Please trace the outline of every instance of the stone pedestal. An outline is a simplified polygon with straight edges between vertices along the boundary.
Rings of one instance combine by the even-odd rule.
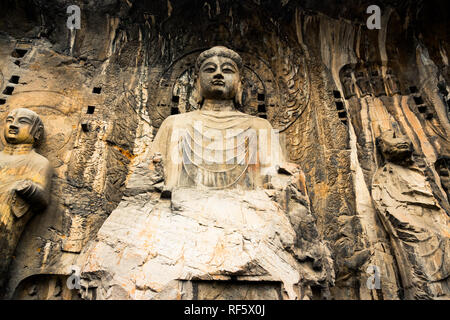
[[[298,250],[295,246],[297,236],[287,215],[270,197],[267,190],[240,191],[236,190],[218,190],[174,189],[171,200],[150,200],[147,193],[124,198],[119,206],[110,216],[99,231],[96,241],[85,250],[82,257],[82,285],[96,288],[95,295],[88,298],[106,299],[302,299],[310,286],[325,283],[329,276],[328,268],[313,268],[312,263],[305,257],[301,263],[298,258]]]

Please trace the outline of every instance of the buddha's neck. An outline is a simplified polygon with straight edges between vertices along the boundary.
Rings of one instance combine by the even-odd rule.
[[[201,109],[204,111],[214,111],[218,112],[225,111],[234,111],[235,109],[233,100],[223,100],[205,99],[204,101]]]
[[[26,154],[30,153],[33,149],[33,145],[31,144],[6,144],[5,148],[4,148],[3,152],[10,155],[15,155]]]

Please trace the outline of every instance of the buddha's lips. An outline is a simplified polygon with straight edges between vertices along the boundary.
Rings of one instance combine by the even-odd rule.
[[[221,86],[225,85],[224,81],[220,80],[215,80],[211,82],[213,83],[211,84],[216,85],[221,85]]]
[[[16,129],[9,129],[8,132],[10,134],[17,134],[18,132],[18,130]]]
[[[409,144],[405,143],[404,143],[397,145],[397,148],[400,149],[405,149],[409,148]]]

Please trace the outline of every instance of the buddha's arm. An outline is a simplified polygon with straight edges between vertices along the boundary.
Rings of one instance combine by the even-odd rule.
[[[171,190],[175,183],[177,175],[176,166],[173,162],[174,158],[174,153],[179,149],[175,147],[178,141],[172,141],[174,130],[178,130],[174,127],[175,117],[171,116],[164,120],[155,137],[152,144],[151,159],[153,163],[152,167],[155,171],[158,178],[164,180],[164,186],[162,192],[162,198],[170,198],[171,194]],[[159,179],[158,182],[162,182]]]
[[[25,201],[30,205],[32,209],[37,211],[45,209],[49,205],[51,173],[52,174],[51,168],[48,164],[46,167],[41,170],[40,174],[37,175],[37,178],[32,180],[28,179],[22,180],[17,183],[14,189],[17,195]]]
[[[35,183],[34,183],[29,180],[22,180],[17,186],[15,190],[18,195],[29,203],[31,207],[36,208],[40,208],[48,206],[48,198],[46,193],[44,189]]]
[[[171,135],[173,127],[173,117],[169,117],[165,119],[158,130],[156,135],[152,143],[151,158],[158,154],[160,154],[163,158],[163,160],[167,160],[168,156],[168,149],[170,142]]]
[[[289,186],[292,186],[301,193],[307,203],[309,203],[309,199],[306,186],[306,181],[304,173],[298,164],[292,163],[287,161],[280,144],[280,137],[276,135],[268,121],[264,119],[263,125],[265,130],[271,133],[269,139],[271,157],[268,167],[276,169],[276,177],[272,177],[271,182],[272,180],[271,186],[276,188],[285,189]]]

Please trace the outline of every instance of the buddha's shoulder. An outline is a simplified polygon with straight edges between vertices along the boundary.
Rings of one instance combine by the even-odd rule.
[[[260,117],[254,116],[250,116],[253,122],[254,126],[255,127],[259,128],[272,129],[272,126],[270,122],[266,119]]]
[[[50,167],[50,163],[48,159],[42,155],[33,150],[30,154],[32,161],[36,166],[44,168]]]
[[[161,127],[171,127],[178,123],[182,123],[184,122],[191,117],[189,114],[190,113],[182,113],[178,114],[168,116],[163,122],[162,121]]]
[[[199,120],[203,119],[201,115],[208,114],[204,112],[203,113],[199,110],[189,112],[173,115],[168,116],[163,122],[162,126],[171,127],[178,126],[182,126],[195,120]],[[265,128],[269,129],[273,127],[268,120],[255,116],[251,115],[238,111],[234,111],[226,114],[226,116],[243,119],[252,123],[252,127],[257,128]]]

